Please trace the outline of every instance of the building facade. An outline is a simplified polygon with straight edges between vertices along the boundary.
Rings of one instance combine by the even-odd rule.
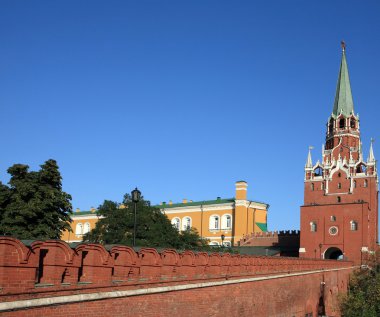
[[[322,149],[322,160],[313,164],[310,147],[305,168],[304,193],[304,204],[301,208],[301,230],[300,257],[335,259],[344,258],[361,264],[365,258],[374,253],[377,247],[378,231],[378,179],[376,163],[373,151],[373,142],[371,141],[368,159],[363,158],[362,144],[360,134],[359,116],[355,114],[346,59],[345,46],[342,42],[342,56],[333,110],[327,123],[325,143]]]
[[[222,245],[222,239],[225,246],[237,245],[243,237],[253,233],[263,232],[267,232],[267,212],[269,205],[264,203],[247,199],[247,190],[248,184],[244,181],[238,181],[235,185],[235,198],[223,199],[219,197],[213,200],[198,201],[196,202],[184,200],[180,203],[162,203],[156,206],[167,216],[173,225],[180,231],[186,230],[190,228],[195,228],[201,237],[209,240],[210,245]],[[98,217],[95,209],[93,208],[89,211],[83,211],[77,210],[72,217],[73,221],[71,225],[72,232],[65,231],[62,236],[62,240],[69,242],[81,242],[84,234],[88,232],[95,227]]]
[[[269,205],[261,202],[253,201],[247,199],[247,190],[248,184],[244,181],[238,181],[236,184],[235,198],[225,199],[218,197],[214,200],[210,200],[193,202],[189,202],[186,200],[179,204],[164,203],[158,206],[161,210],[170,220],[173,225],[179,230],[185,230],[191,227],[196,229],[201,237],[209,240],[211,245],[221,245],[222,239],[225,246],[237,245],[240,240],[245,236],[255,232],[267,232],[267,212]]]

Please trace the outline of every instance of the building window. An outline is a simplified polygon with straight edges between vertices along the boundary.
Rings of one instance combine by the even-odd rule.
[[[84,225],[83,234],[85,234],[89,232],[90,232],[90,223],[86,222]]]
[[[324,190],[324,183],[322,181],[321,186],[321,190]]]
[[[219,225],[220,219],[218,215],[214,215],[210,217],[209,224],[209,229],[212,230],[218,230],[220,226]]]
[[[311,183],[311,190],[314,191],[314,183]]]
[[[191,218],[189,217],[185,217],[182,219],[183,229],[184,231],[189,230],[190,230],[191,226]]]
[[[356,124],[356,121],[353,119],[351,119],[350,123],[350,127],[353,128],[355,128]]]
[[[310,222],[310,228],[311,232],[316,232],[317,230],[317,226],[316,222]]]
[[[351,222],[350,220],[350,230],[352,231],[356,231],[358,230],[358,226],[357,222],[352,220]]]
[[[364,180],[364,187],[368,187],[368,181],[366,180]]]
[[[342,129],[345,127],[345,118],[344,120],[343,118],[339,120],[339,128]]]
[[[336,217],[334,215],[330,217],[330,219],[333,223],[334,222],[336,221]]]
[[[82,223],[78,223],[76,226],[75,234],[78,235],[82,235],[83,233],[83,227]]]
[[[221,228],[223,229],[230,230],[232,227],[232,219],[231,215],[223,215],[222,218],[222,224]]]
[[[341,183],[338,183],[338,189],[341,189]]]
[[[178,218],[173,218],[171,221],[172,224],[174,228],[176,228],[179,232],[180,228],[180,219]]]
[[[356,188],[357,184],[356,185],[356,181],[353,182],[353,187]]]
[[[341,197],[339,195],[337,198],[337,202],[340,203],[341,201]]]

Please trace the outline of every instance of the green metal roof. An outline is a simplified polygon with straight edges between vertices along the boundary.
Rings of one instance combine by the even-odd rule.
[[[256,224],[263,232],[267,232],[267,223],[260,223],[256,222]]]
[[[78,211],[74,211],[72,215],[73,217],[78,216],[82,216],[91,214],[96,215],[96,211],[82,211],[76,212]]]
[[[345,48],[343,48],[341,63],[340,68],[337,85],[333,111],[333,116],[338,117],[342,113],[346,117],[350,116],[350,115],[354,114],[354,109],[349,77],[347,62],[346,61]]]
[[[235,199],[234,198],[230,198],[226,199],[219,199],[213,200],[201,201],[182,203],[167,204],[157,205],[153,206],[161,209],[166,208],[164,209],[170,208],[181,207],[192,206],[207,205],[218,204],[231,203],[235,202]]]

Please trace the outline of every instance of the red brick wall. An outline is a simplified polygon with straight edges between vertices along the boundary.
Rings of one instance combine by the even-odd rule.
[[[30,246],[26,246],[16,239],[0,237],[0,315],[5,316],[165,316],[217,316],[221,315],[236,316],[303,316],[307,313],[316,312],[319,300],[322,293],[330,316],[336,316],[336,293],[346,291],[348,277],[353,263],[340,261],[329,261],[276,257],[253,257],[215,253],[211,254],[186,251],[179,253],[173,250],[164,250],[159,253],[156,249],[144,248],[136,252],[129,247],[117,246],[107,249],[100,245],[92,244],[82,244],[73,249],[61,241],[34,242]],[[53,301],[65,298],[61,296],[72,296],[71,301],[66,298],[62,305]],[[41,308],[34,300],[49,300]],[[10,305],[20,304],[19,309],[12,311]],[[47,250],[44,257],[40,258],[41,250]],[[142,296],[135,292],[153,292]],[[85,296],[96,296],[90,300]]]

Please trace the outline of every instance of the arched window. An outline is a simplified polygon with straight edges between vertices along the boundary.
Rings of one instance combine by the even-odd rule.
[[[344,120],[343,118],[339,120],[339,128],[342,129],[345,127],[345,118]]]
[[[334,222],[336,221],[336,217],[334,215],[330,217],[330,219],[333,223]]]
[[[317,226],[316,222],[310,222],[310,231],[312,232],[316,232],[317,230]]]
[[[78,235],[82,235],[83,233],[83,227],[82,223],[78,223],[76,226],[75,234]]]
[[[314,191],[314,183],[311,183],[311,191]]]
[[[355,119],[351,118],[350,125],[351,128],[355,128],[356,127],[356,123]]]
[[[173,226],[174,227],[179,231],[180,229],[180,222],[181,222],[179,218],[175,217],[177,218],[173,218],[171,221],[171,223]]]
[[[364,180],[364,185],[362,186],[367,187],[368,187],[368,181],[366,180]]]
[[[182,227],[184,228],[182,228],[185,232],[185,230],[189,230],[191,227],[191,218],[189,217],[184,217],[182,220]]]
[[[84,225],[83,234],[85,234],[89,232],[90,232],[90,223],[86,222]]]
[[[323,174],[323,169],[321,167],[317,167],[314,171],[314,176],[322,176]]]
[[[341,183],[338,183],[338,189],[341,189]]]
[[[232,227],[232,219],[231,215],[227,214],[222,216],[221,228],[226,230],[230,230]]]
[[[350,230],[352,231],[356,231],[358,230],[358,226],[357,222],[352,220],[351,222],[350,220]]]
[[[341,197],[339,195],[337,198],[337,202],[340,203],[341,201]]]
[[[219,223],[220,221],[220,217],[217,215],[212,215],[209,220],[209,229],[212,230],[218,230],[220,227]]]

